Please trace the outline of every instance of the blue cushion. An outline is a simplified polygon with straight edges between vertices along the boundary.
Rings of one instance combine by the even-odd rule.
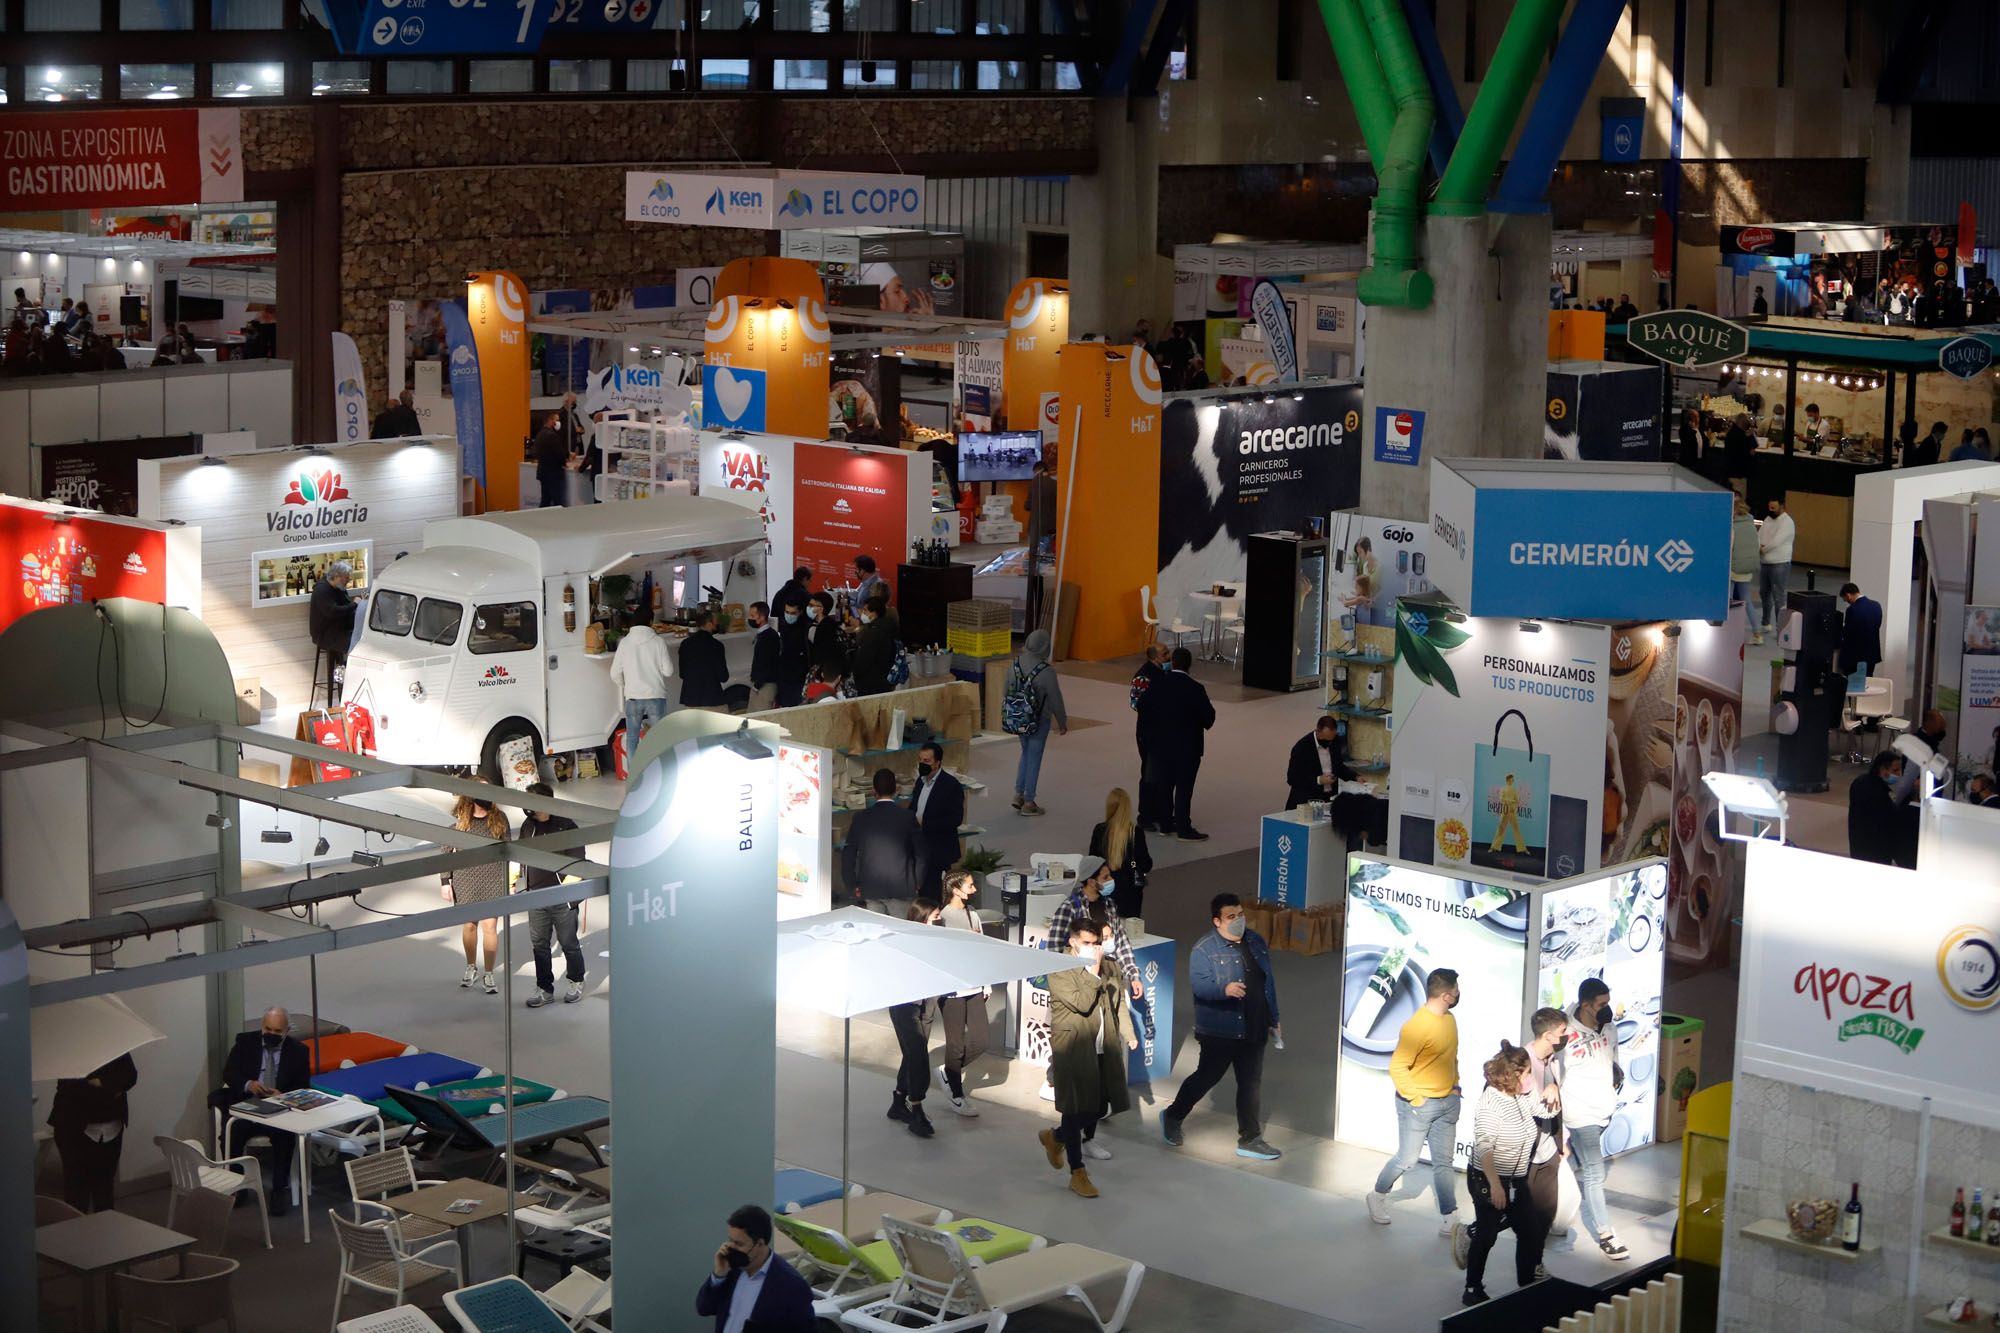
[[[481,1066],[441,1053],[425,1052],[374,1061],[348,1068],[321,1073],[312,1080],[312,1087],[337,1095],[351,1095],[370,1101],[383,1097],[386,1084],[415,1089],[420,1083],[433,1085],[477,1077],[481,1074]]]
[[[841,1197],[841,1184],[838,1179],[810,1170],[793,1167],[780,1167],[775,1169],[774,1192],[774,1210],[783,1211],[793,1205],[804,1208]]]

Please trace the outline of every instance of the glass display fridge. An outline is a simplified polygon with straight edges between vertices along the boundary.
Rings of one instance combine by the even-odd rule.
[[[1254,688],[1287,691],[1318,689],[1322,685],[1328,550],[1326,540],[1290,532],[1268,532],[1249,536],[1242,650],[1243,684]]]

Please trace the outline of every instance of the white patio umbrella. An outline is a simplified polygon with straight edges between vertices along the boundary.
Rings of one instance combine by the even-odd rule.
[[[1003,984],[1053,972],[1089,966],[1082,958],[1027,947],[962,930],[934,927],[852,907],[778,924],[777,992],[780,1000],[804,1005],[843,1019],[842,1193],[844,1231],[849,1174],[851,1016],[982,986]]]
[[[144,1045],[165,1039],[166,1035],[114,996],[91,996],[40,1007],[31,1010],[31,1077],[35,1082],[87,1077],[101,1066]]]

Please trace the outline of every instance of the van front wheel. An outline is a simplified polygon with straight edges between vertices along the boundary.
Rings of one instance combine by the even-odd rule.
[[[510,718],[495,726],[489,735],[483,748],[480,772],[487,781],[500,785],[509,785],[501,771],[501,756],[509,747],[510,742],[524,740],[528,742],[536,771],[533,781],[545,780],[541,739],[535,727],[524,719]]]

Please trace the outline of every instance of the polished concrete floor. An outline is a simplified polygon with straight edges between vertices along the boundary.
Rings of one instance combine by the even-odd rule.
[[[854,1180],[1137,1258],[1152,1270],[1130,1324],[1135,1330],[1429,1330],[1456,1307],[1461,1280],[1437,1231],[1437,1205],[1412,1174],[1386,1228],[1372,1225],[1361,1206],[1382,1155],[1332,1141],[1330,1104],[1338,981],[1327,959],[1280,953],[1274,963],[1287,1021],[1288,1050],[1269,1057],[1264,1098],[1270,1138],[1285,1152],[1274,1164],[1236,1158],[1227,1081],[1214,1108],[1189,1117],[1184,1149],[1162,1143],[1154,1114],[1173,1088],[1138,1088],[1136,1112],[1110,1121],[1099,1135],[1116,1157],[1092,1168],[1104,1197],[1078,1200],[1043,1160],[1033,1137],[1053,1116],[1036,1095],[1041,1076],[995,1056],[982,1063],[977,1120],[936,1111],[937,1137],[921,1142],[884,1117],[895,1047],[885,1023],[856,1020],[848,1139]],[[1230,702],[1211,738],[1196,797],[1196,820],[1215,835],[1209,843],[1160,842],[1147,913],[1152,930],[1191,941],[1204,927],[1210,893],[1254,891],[1256,818],[1282,803],[1285,752],[1320,710],[1311,693]],[[1006,737],[975,744],[970,766],[987,787],[968,817],[991,830],[979,839],[1022,865],[1031,851],[1081,851],[1108,789],[1136,779],[1123,666],[1064,670],[1071,715],[1097,723],[1050,742],[1040,795],[1049,815],[1024,819],[1007,808],[1019,747]],[[343,951],[318,965],[320,1009],[339,1021],[502,1068],[504,999],[460,989],[457,931]],[[531,987],[525,922],[514,923],[514,1060],[519,1073],[581,1093],[611,1094],[608,1027],[610,968],[602,902],[588,916],[589,999],[533,1012],[522,1007]],[[783,1010],[777,1024],[780,1158],[838,1175],[842,1159],[840,1027],[819,1015]],[[310,1326],[329,1317],[337,1251],[325,1232],[300,1247],[295,1216],[281,1223],[278,1252],[241,1245],[244,1327]],[[1614,1162],[1609,1189],[1620,1229],[1641,1260],[1665,1252],[1678,1173],[1677,1146],[1635,1152]],[[304,1011],[311,980],[303,963],[248,971],[247,1006],[281,1002]],[[1552,1251],[1548,1266],[1559,1276],[1595,1284],[1622,1271],[1591,1250]],[[376,912],[417,911],[437,901],[434,882],[411,882],[366,894]],[[1176,1081],[1194,1065],[1185,1006],[1175,1022]],[[1010,1328],[1061,1330],[1082,1327],[1075,1317],[1054,1313],[1010,1321]],[[1510,1288],[1511,1251],[1503,1238],[1487,1281],[1497,1295]],[[478,1269],[498,1268],[502,1248],[496,1232],[475,1245]],[[320,1209],[340,1201],[338,1170],[321,1173]],[[1227,669],[1201,665],[1227,699]]]

